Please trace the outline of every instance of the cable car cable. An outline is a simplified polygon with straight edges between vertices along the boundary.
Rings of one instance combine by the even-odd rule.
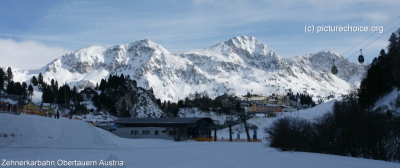
[[[399,25],[400,25],[400,22],[388,30],[384,33],[383,33],[372,41],[366,45],[362,48],[361,47],[360,52],[363,48],[364,49],[376,41],[384,35],[388,33],[388,32],[392,32],[390,31],[395,28]],[[333,74],[337,74],[338,71],[336,66],[334,65],[333,65],[331,70]],[[353,56],[359,52],[360,51],[357,51],[351,55],[347,57],[344,58],[347,59]],[[356,47],[358,45],[360,44],[357,44],[357,45],[353,47],[352,48],[352,49]],[[394,20],[396,19],[400,17],[399,15],[398,17],[397,16]],[[389,22],[390,24],[393,20],[390,22]],[[367,39],[362,40],[364,41]],[[367,37],[368,38],[371,36]]]
[[[400,23],[397,24],[393,27],[389,29],[389,30],[384,33],[383,33],[378,37],[372,41],[368,44],[366,45],[362,48],[360,49],[364,49],[373,43],[384,35],[391,31],[391,30],[395,28],[399,25],[400,25]],[[360,51],[356,51],[356,52],[349,56],[344,59],[347,59],[353,56],[359,52]]]
[[[341,54],[343,56],[344,55],[359,45],[368,39],[372,36],[376,34],[378,31],[375,31],[374,33],[370,35],[366,38],[364,39],[360,42],[345,52]],[[389,22],[382,27],[385,27],[397,19],[400,18],[400,16],[397,16],[397,17],[393,19]],[[346,58],[346,59],[354,55],[354,54],[350,56]],[[363,50],[365,48],[364,46]],[[387,33],[382,33],[385,34]]]

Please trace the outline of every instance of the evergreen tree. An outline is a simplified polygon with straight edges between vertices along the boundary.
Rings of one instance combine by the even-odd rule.
[[[365,78],[361,82],[360,87],[358,91],[359,103],[362,108],[367,108],[373,105],[375,101],[376,101],[384,94],[392,90],[392,89],[395,84],[395,80],[392,74],[392,64],[391,64],[388,56],[383,49],[382,49],[378,58],[374,58],[373,62],[370,65],[369,70],[368,68]]]
[[[13,74],[11,68],[12,67],[8,67],[7,72],[7,82],[9,82],[13,80]]]
[[[43,86],[42,92],[43,90],[42,98],[42,102],[45,103],[53,103],[54,101],[53,93],[51,87],[52,86],[44,85]]]
[[[14,94],[17,95],[23,95],[23,88],[20,82],[16,82],[15,84],[14,82]]]
[[[6,77],[6,75],[2,68],[0,68],[0,90],[4,90],[4,84],[5,80],[4,80]]]
[[[43,77],[42,73],[39,73],[38,80],[38,85],[42,85],[44,83],[43,78]]]
[[[138,81],[134,80],[131,82],[133,83],[133,87],[136,88],[137,88],[137,82]],[[129,76],[129,75],[128,74],[128,76]]]
[[[11,95],[14,94],[15,86],[13,81],[10,81],[7,85],[7,89],[6,90],[7,94]]]
[[[51,87],[52,87],[53,97],[53,98],[55,101],[58,97],[58,93],[59,91],[58,86],[58,82],[52,79],[53,83]]]
[[[105,79],[101,79],[100,85],[99,88],[101,91],[104,91],[107,85],[107,83]]]
[[[31,83],[28,87],[28,94],[31,98],[33,94],[33,90],[34,90],[32,85]]]
[[[38,78],[37,80],[36,76],[34,76],[31,78],[31,82],[34,86],[38,86]]]
[[[119,117],[126,118],[127,118],[131,117],[130,113],[130,109],[128,105],[127,104],[126,100],[124,99],[121,104],[121,106],[119,110],[118,109],[119,113]]]
[[[388,41],[389,41],[388,50],[388,55],[392,70],[393,75],[396,81],[398,87],[400,87],[400,47],[400,35],[398,34],[392,33]]]
[[[27,86],[26,82],[22,82],[22,88],[26,91],[28,86]]]
[[[57,104],[60,104],[58,105],[63,106],[65,103],[65,97],[64,93],[65,94],[64,90],[64,86],[61,86],[59,90],[59,92],[57,96],[58,96],[56,100]]]
[[[184,107],[184,101],[183,100],[179,100],[178,103],[178,108],[180,108]],[[157,100],[159,100],[158,98]]]

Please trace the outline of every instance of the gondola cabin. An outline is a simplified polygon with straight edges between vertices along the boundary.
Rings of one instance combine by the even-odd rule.
[[[358,60],[360,64],[364,63],[364,56],[362,54],[362,49],[360,49],[360,54],[358,58]]]
[[[331,70],[332,74],[337,74],[338,72],[338,70],[336,66],[332,66]]]
[[[362,63],[360,64],[364,63],[364,56],[363,55],[359,55],[358,59],[359,63]]]

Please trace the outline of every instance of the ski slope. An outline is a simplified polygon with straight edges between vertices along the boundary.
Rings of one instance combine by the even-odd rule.
[[[80,120],[72,120],[64,118],[58,119],[38,116],[24,115],[0,114],[0,158],[3,162],[12,161],[53,161],[56,165],[34,166],[0,166],[1,167],[54,167],[58,168],[65,167],[112,167],[99,165],[103,161],[114,161],[122,164],[113,167],[137,168],[198,168],[209,167],[213,168],[274,167],[286,167],[307,168],[314,167],[335,168],[339,167],[360,168],[387,168],[400,167],[398,163],[331,155],[302,152],[282,152],[267,146],[263,143],[229,142],[176,142],[168,140],[144,139],[126,139],[117,137],[110,133]],[[294,115],[312,118],[321,116],[315,112],[324,109],[333,102],[321,105],[320,110],[311,110],[283,115]],[[89,166],[75,166],[57,165],[63,161],[90,161],[98,164]],[[256,118],[250,122],[261,122],[268,121],[264,125],[272,123],[273,119]]]

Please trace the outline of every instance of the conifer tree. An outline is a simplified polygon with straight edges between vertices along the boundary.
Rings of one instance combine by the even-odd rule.
[[[20,82],[15,82],[14,85],[14,94],[17,95],[23,95],[23,88]]]
[[[31,78],[31,82],[34,86],[38,86],[38,78],[37,80],[36,76],[34,76]]]
[[[5,73],[1,67],[0,70],[0,90],[4,90],[4,84],[5,80],[4,80],[6,76]]]
[[[53,103],[54,101],[53,93],[51,87],[52,86],[44,85],[43,86],[42,92],[43,90],[42,98],[42,102],[47,103]]]
[[[9,82],[13,80],[13,74],[11,68],[12,67],[8,67],[7,72],[7,82]]]
[[[44,83],[43,78],[43,77],[42,73],[39,73],[38,80],[38,85],[42,85]]]
[[[400,86],[400,46],[400,35],[398,34],[392,33],[388,41],[389,41],[388,50],[388,55],[392,69],[393,75],[396,81],[398,87],[399,86]],[[400,32],[399,30],[398,32]]]
[[[392,67],[395,65],[393,60],[393,56],[390,54],[386,54],[385,50],[382,49],[378,57],[373,59],[372,63],[367,71],[365,78],[361,82],[360,87],[358,91],[358,94],[360,107],[364,109],[370,107],[384,94],[392,90],[392,89],[396,84],[395,74],[393,70],[399,67]],[[395,47],[395,41],[396,37],[393,33],[390,39],[389,38],[390,43],[388,47],[389,53],[395,53],[393,47]]]
[[[11,95],[14,94],[14,88],[15,90],[14,83],[15,82],[11,81],[7,84],[7,89],[6,90],[7,94]]]
[[[129,106],[127,104],[126,100],[124,99],[121,104],[122,104],[119,110],[119,117],[126,118],[131,117],[130,114],[129,110]]]
[[[28,95],[31,97],[33,94],[33,90],[34,90],[32,85],[31,83],[28,87]]]

